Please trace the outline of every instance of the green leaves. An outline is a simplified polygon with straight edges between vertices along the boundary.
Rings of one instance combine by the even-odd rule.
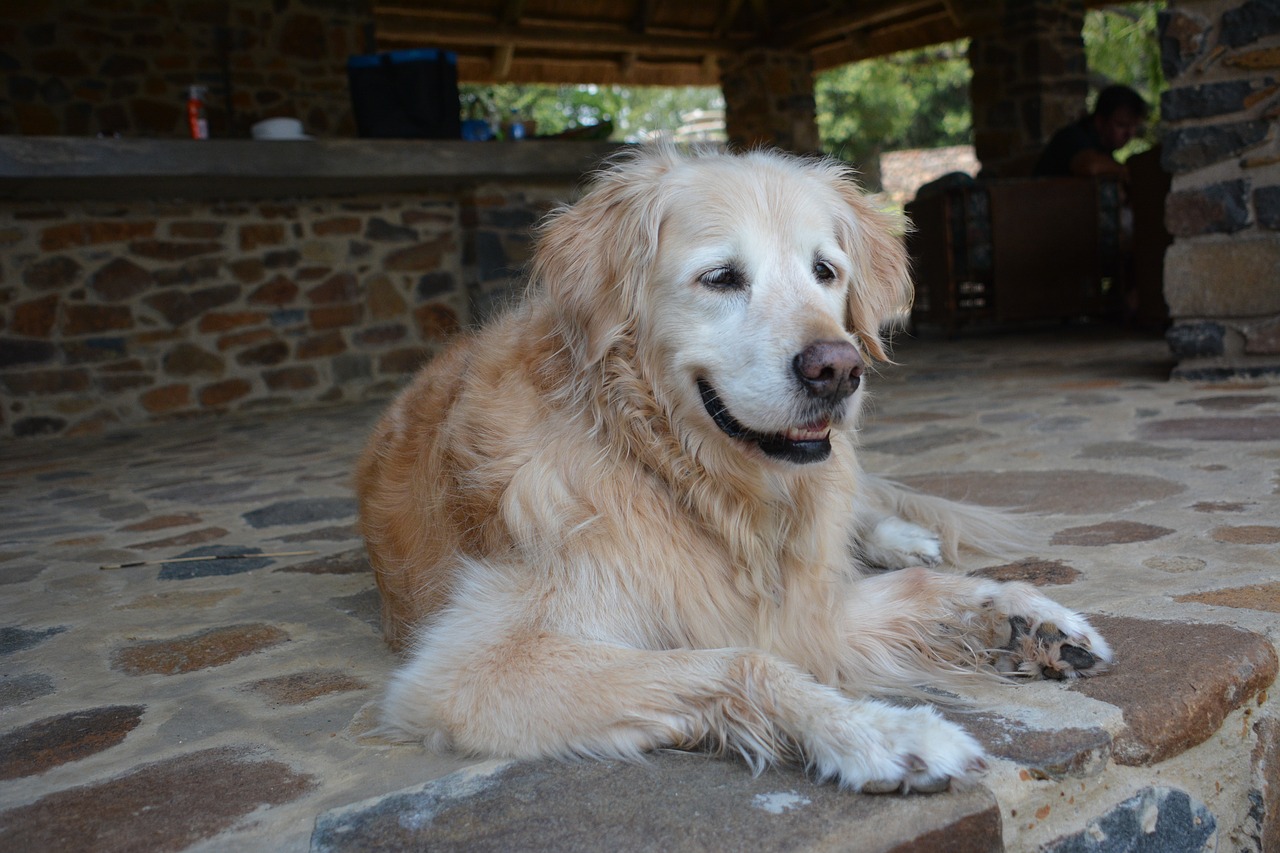
[[[1128,85],[1138,91],[1151,107],[1144,134],[1134,139],[1116,153],[1116,158],[1122,162],[1130,156],[1150,148],[1158,138],[1160,95],[1167,87],[1161,68],[1157,15],[1166,5],[1162,2],[1120,4],[1087,12],[1083,32],[1090,79],[1091,101],[1099,90],[1113,83]]]
[[[537,121],[537,134],[550,135],[574,128],[612,121],[614,129],[612,138],[616,141],[638,141],[654,133],[675,131],[684,125],[688,115],[698,110],[723,110],[723,99],[717,87],[630,87],[592,84],[570,85],[462,84],[460,88],[464,117],[493,118],[500,122],[510,120],[514,111],[521,119]]]
[[[959,41],[873,59],[838,68],[818,75],[815,91],[819,129],[825,152],[857,164],[870,166],[880,151],[964,144],[971,141],[971,115],[968,90],[971,74],[966,55],[967,41]]]
[[[967,41],[963,40],[868,60],[824,72],[814,81],[818,125],[824,151],[871,170],[880,151],[965,144],[972,141]],[[723,97],[717,87],[658,88],[611,85],[466,85],[461,86],[465,117],[492,118],[500,123],[516,117],[537,122],[538,135],[550,135],[572,128],[613,121],[613,140],[639,141],[659,132],[671,133],[689,125],[691,116],[710,113],[711,125],[724,109]],[[1133,86],[1153,105],[1146,138],[1136,140],[1119,153],[1121,157],[1148,148],[1155,136],[1160,93],[1165,87],[1160,68],[1156,17],[1164,2],[1121,4],[1087,12],[1083,33],[1092,92],[1112,82]]]

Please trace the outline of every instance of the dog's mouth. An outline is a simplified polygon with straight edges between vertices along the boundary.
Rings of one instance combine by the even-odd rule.
[[[831,451],[830,432],[831,426],[829,418],[821,418],[806,424],[788,429],[781,433],[762,433],[749,429],[734,418],[709,382],[704,379],[697,379],[697,385],[705,409],[719,429],[730,438],[756,445],[764,454],[772,458],[798,464],[818,462],[827,459]]]

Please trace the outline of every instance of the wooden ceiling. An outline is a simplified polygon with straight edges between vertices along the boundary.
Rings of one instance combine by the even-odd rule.
[[[457,52],[460,79],[465,82],[622,83],[637,85],[719,85],[718,61],[755,46],[808,52],[819,71],[869,57],[969,36],[993,19],[990,0],[373,0],[378,48],[388,50],[422,47],[443,48]]]

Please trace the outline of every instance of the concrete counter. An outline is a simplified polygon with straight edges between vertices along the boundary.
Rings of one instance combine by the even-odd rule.
[[[174,198],[192,199],[301,197],[434,190],[496,180],[517,179],[523,183],[575,181],[620,147],[614,143],[553,141],[489,142],[348,139],[293,141],[115,139],[87,139],[68,137],[0,137],[0,200],[108,200]]]

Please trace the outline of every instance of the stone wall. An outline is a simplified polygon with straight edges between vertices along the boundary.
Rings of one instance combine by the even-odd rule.
[[[2,203],[0,211],[0,435],[17,436],[90,433],[141,420],[269,407],[325,404],[389,394],[454,331],[476,320],[511,290],[530,249],[529,229],[542,214],[570,194],[569,185],[502,185],[428,197],[389,196],[237,202]]]
[[[1040,151],[1054,132],[1086,113],[1087,71],[1082,34],[1084,15],[1084,0],[1003,0],[984,11],[981,32],[970,41],[969,60],[973,72],[971,88],[975,149],[987,177],[1029,176]]]
[[[1165,295],[1175,322],[1167,337],[1180,363],[1174,375],[1198,379],[1280,373],[1280,5],[1273,0],[1179,0],[1160,16],[1163,69],[1170,85],[1160,104],[1165,125],[1163,163],[1174,179],[1166,210],[1167,227],[1175,239],[1165,258]]]
[[[364,52],[365,30],[373,21],[367,0],[170,0],[158,4],[150,0],[47,0],[43,2],[7,3],[0,27],[0,65],[7,73],[6,99],[0,99],[0,134],[95,136],[189,137],[186,115],[187,87],[198,84],[208,87],[207,109],[211,136],[245,138],[252,123],[270,116],[293,116],[303,120],[309,134],[354,136],[355,129],[349,101],[345,64],[348,55]]]
[[[755,49],[721,63],[721,84],[726,106],[726,130],[730,145],[742,149],[765,145],[799,153],[812,153],[820,150],[814,91],[814,63],[807,54],[779,50]]]

